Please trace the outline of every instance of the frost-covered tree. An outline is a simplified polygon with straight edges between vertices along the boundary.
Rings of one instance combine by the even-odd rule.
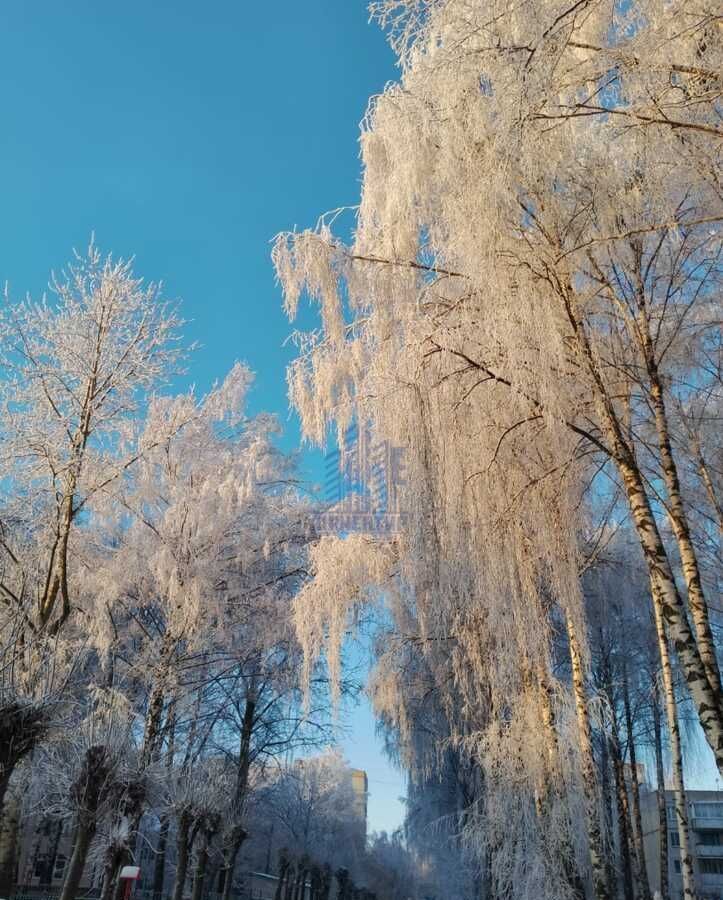
[[[287,752],[328,742],[330,730],[325,700],[304,710],[298,681],[299,647],[291,623],[291,598],[304,578],[309,529],[308,503],[298,489],[294,458],[277,449],[278,422],[270,415],[247,416],[244,402],[253,376],[239,364],[204,396],[160,392],[181,361],[180,317],[161,297],[159,289],[134,277],[129,264],[102,257],[94,246],[53,284],[57,297],[43,302],[5,303],[1,321],[3,429],[0,535],[0,701],[0,786],[3,792],[23,759],[34,795],[44,798],[28,810],[50,822],[73,821],[77,840],[64,890],[72,896],[90,858],[103,870],[102,897],[119,893],[118,866],[134,858],[143,840],[155,843],[154,889],[161,894],[167,869],[166,848],[177,853],[176,890],[182,893],[188,877],[199,895],[219,869],[219,891],[230,894],[236,858],[248,827],[247,801],[266,766]],[[2,892],[10,895],[19,824],[3,831]],[[125,743],[118,738],[122,729],[101,698],[122,698],[127,714]],[[41,767],[58,774],[51,784],[39,777]],[[184,782],[198,786],[184,802]]]
[[[316,230],[279,236],[273,256],[292,316],[304,291],[320,302],[322,330],[300,338],[300,356],[290,370],[290,392],[308,438],[323,442],[332,423],[342,436],[350,422],[369,423],[377,436],[407,449],[406,529],[390,549],[371,539],[326,543],[316,555],[316,578],[300,595],[298,623],[312,658],[329,636],[332,661],[350,613],[369,596],[412,596],[424,646],[451,637],[456,700],[485,707],[488,723],[470,736],[490,789],[507,785],[478,838],[493,855],[497,890],[537,896],[580,896],[577,868],[591,873],[596,897],[606,897],[581,571],[594,559],[597,507],[611,486],[622,494],[647,567],[672,746],[680,743],[671,651],[675,653],[716,763],[723,767],[723,718],[719,669],[705,588],[705,545],[718,539],[704,518],[711,510],[692,502],[685,473],[693,463],[678,412],[695,393],[716,396],[719,389],[719,197],[715,164],[720,43],[710,14],[700,3],[524,3],[504,10],[485,2],[373,3],[373,10],[390,29],[403,74],[371,104],[362,134],[363,186],[352,242],[344,244],[323,220]],[[551,645],[562,627],[570,659],[571,691],[553,673]],[[538,835],[540,816],[550,817],[539,856],[515,852]],[[528,739],[533,729],[545,736],[544,770]],[[581,855],[578,797],[583,797],[587,860]],[[500,846],[486,844],[499,824]],[[512,814],[510,797],[528,804]]]
[[[89,708],[81,720],[42,751],[38,761],[43,813],[51,818],[70,821],[72,825],[73,843],[61,894],[61,900],[74,900],[83,875],[90,848],[99,827],[123,794],[126,768],[135,754],[132,731],[133,717],[126,697],[114,690],[91,691]]]
[[[77,257],[67,271],[51,280],[52,297],[18,302],[6,297],[0,311],[0,405],[2,409],[0,464],[0,597],[0,803],[17,763],[37,746],[61,705],[85,647],[81,623],[92,607],[83,585],[83,552],[92,537],[89,519],[93,505],[114,490],[124,475],[167,436],[160,432],[139,441],[135,418],[149,398],[179,366],[182,354],[178,331],[181,323],[174,306],[163,299],[158,285],[145,283],[133,274],[130,262],[103,257],[93,244],[85,257]]]
[[[145,721],[139,764],[147,768],[161,756],[165,729],[176,710],[178,697],[205,681],[215,686],[204,702],[204,712],[216,720],[211,743],[234,734],[236,765],[229,805],[222,816],[203,815],[202,839],[208,850],[217,834],[223,845],[224,896],[230,891],[236,857],[245,836],[244,806],[252,763],[263,749],[260,734],[272,731],[272,715],[291,721],[296,684],[289,676],[296,645],[289,628],[291,593],[302,577],[307,515],[294,483],[293,462],[273,446],[276,424],[272,417],[246,418],[244,400],[252,375],[239,365],[201,401],[190,395],[153,401],[141,429],[142,435],[171,435],[133,469],[104,513],[102,557],[92,579],[98,604],[97,642],[112,678],[115,667],[137,682]],[[125,841],[108,847],[111,880],[134,844],[145,808],[141,795],[134,809],[126,811]],[[201,891],[207,859],[204,851],[195,883]],[[275,729],[277,752],[283,745],[282,728]],[[286,733],[287,741],[299,726]]]
[[[308,880],[313,880],[319,892],[323,894],[322,885],[331,888],[330,874],[342,867],[360,884],[365,876],[365,823],[360,814],[352,786],[352,771],[339,751],[330,750],[319,755],[297,759],[280,771],[271,773],[258,797],[258,801],[269,826],[273,826],[273,840],[267,847],[272,857],[278,856],[279,868],[287,885],[293,883],[295,891]]]

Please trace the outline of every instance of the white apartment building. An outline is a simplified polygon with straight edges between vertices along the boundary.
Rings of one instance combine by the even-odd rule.
[[[723,791],[687,791],[691,855],[693,856],[696,882],[699,900],[723,900]],[[652,891],[660,890],[660,830],[657,792],[651,791],[641,795],[641,808],[646,865]],[[679,840],[675,815],[672,791],[666,791],[666,802],[668,841],[668,869],[671,900],[680,900],[682,896],[682,884]]]

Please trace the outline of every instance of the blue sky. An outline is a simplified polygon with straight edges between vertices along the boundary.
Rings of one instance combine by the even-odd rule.
[[[288,447],[298,442],[296,423],[287,415],[285,368],[294,348],[282,344],[289,332],[269,258],[270,241],[277,231],[312,225],[322,211],[357,202],[359,192],[358,125],[369,97],[397,75],[392,54],[377,26],[367,24],[366,0],[278,0],[273,4],[220,0],[101,3],[84,0],[5,0],[0,17],[2,32],[0,178],[0,280],[9,282],[13,295],[44,290],[50,269],[62,267],[73,247],[84,248],[92,231],[99,246],[121,256],[135,255],[137,273],[165,283],[167,296],[182,298],[190,338],[202,344],[190,363],[188,379],[204,390],[239,358],[258,373],[252,408],[277,412],[286,425]],[[353,765],[367,769],[370,779],[370,828],[390,828],[401,823],[402,778],[386,763],[376,742],[368,708],[354,711],[344,749]]]

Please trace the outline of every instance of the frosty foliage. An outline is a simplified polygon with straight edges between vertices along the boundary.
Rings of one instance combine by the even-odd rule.
[[[677,422],[669,410],[686,403],[693,387],[716,394],[719,384],[720,194],[716,171],[720,54],[717,26],[705,4],[648,2],[518,3],[388,1],[371,4],[399,55],[402,77],[372,101],[362,129],[363,186],[353,239],[345,246],[322,219],[318,229],[278,236],[273,257],[292,317],[303,292],[319,303],[322,329],[299,339],[300,354],[289,370],[289,392],[307,438],[323,444],[330,428],[369,422],[376,438],[406,448],[406,528],[388,547],[372,536],[322,541],[315,550],[315,577],[296,601],[296,625],[311,661],[325,648],[337,678],[340,647],[360,601],[382,600],[393,627],[378,656],[373,692],[376,708],[399,733],[402,758],[425,778],[433,755],[417,747],[418,704],[405,645],[411,640],[413,664],[422,668],[447,726],[437,739],[461,748],[480,769],[485,788],[461,828],[495,896],[573,898],[590,876],[596,897],[605,897],[597,786],[586,681],[586,622],[580,574],[605,547],[621,490],[647,558],[654,601],[667,617],[705,732],[721,766],[723,720],[715,708],[717,668],[691,533],[711,535],[703,519],[685,511],[676,466],[668,447]],[[571,685],[553,668],[553,645],[561,629],[569,638]],[[653,517],[664,517],[651,477],[662,485],[674,532]],[[687,595],[680,596],[672,571],[680,552]]]
[[[297,673],[301,658],[292,625],[292,598],[306,577],[310,505],[298,488],[295,459],[278,450],[276,417],[247,414],[246,399],[254,376],[239,363],[206,394],[169,392],[167,382],[183,358],[179,317],[157,288],[134,277],[129,263],[105,258],[93,246],[53,283],[56,297],[39,303],[7,301],[0,317],[0,395],[6,415],[2,427],[0,522],[0,821],[8,785],[26,777],[31,787],[26,829],[72,826],[71,852],[64,876],[63,900],[72,900],[91,861],[99,873],[102,900],[114,897],[119,869],[163,832],[178,856],[168,874],[179,897],[208,859],[227,865],[229,891],[252,802],[266,768],[283,755],[327,744],[330,732],[326,704],[319,697],[303,711]],[[17,832],[0,842],[0,894],[12,893],[15,864],[4,856],[22,837]],[[159,849],[158,879],[166,877],[165,853]]]

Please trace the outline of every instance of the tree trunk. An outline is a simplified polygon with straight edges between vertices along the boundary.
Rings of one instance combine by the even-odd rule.
[[[204,894],[209,858],[209,850],[212,840],[218,829],[219,821],[214,817],[204,817],[201,827],[202,842],[198,855],[198,859],[193,883],[191,900],[201,900]]]
[[[659,698],[659,687],[655,678],[654,683],[653,708],[653,718],[657,787],[657,796],[660,834],[659,839],[660,893],[662,900],[670,900],[668,862],[668,829],[663,760],[662,739]]]
[[[74,843],[68,867],[59,900],[75,900],[84,871],[88,852],[95,832],[95,825],[88,823],[78,823]]]
[[[100,900],[122,900],[124,885],[118,877],[121,866],[130,863],[133,858],[133,852],[138,840],[141,821],[146,800],[142,775],[132,786],[118,814],[118,822],[127,824],[122,845],[108,849],[104,873],[104,881]],[[161,733],[161,722],[165,695],[166,679],[168,672],[170,639],[167,634],[164,639],[159,674],[155,679],[145,716],[144,735],[140,757],[140,770],[141,774],[156,758]]]
[[[18,835],[20,823],[20,798],[15,790],[6,794],[5,807],[0,809],[0,897],[10,897],[14,890],[16,878],[18,839]]]
[[[627,442],[617,413],[598,369],[585,327],[577,313],[574,292],[570,284],[560,286],[563,301],[574,330],[578,351],[583,358],[594,383],[603,412],[603,431],[606,439],[611,445],[612,458],[622,478],[635,527],[648,570],[659,635],[669,635],[679,658],[690,694],[707,740],[714,754],[719,772],[723,775],[723,712],[720,705],[720,697],[714,693],[688,620],[684,603],[677,588],[668,556],[654,516],[643,478],[632,451]]]
[[[275,892],[274,895],[274,900],[282,900],[282,895],[285,882],[286,875],[288,871],[288,866],[283,866],[280,870]]]
[[[704,670],[713,694],[717,699],[719,716],[723,721],[723,694],[715,644],[710,625],[707,602],[703,590],[697,556],[691,537],[687,515],[683,501],[678,472],[672,449],[662,387],[649,336],[645,349],[646,360],[650,381],[650,397],[654,414],[661,456],[661,466],[668,496],[669,517],[677,543],[688,596],[688,602],[696,634],[697,644]]]
[[[205,840],[199,851],[199,856],[194,877],[191,898],[191,900],[201,900],[203,893],[205,879],[208,862],[208,845]]]
[[[183,896],[188,867],[189,845],[189,835],[191,823],[190,817],[187,812],[182,812],[179,817],[176,841],[177,853],[176,867],[174,885],[172,895],[173,900],[183,900]]]
[[[566,616],[566,624],[571,660],[573,683],[576,707],[583,779],[585,794],[585,805],[588,835],[588,844],[593,884],[593,892],[596,900],[610,900],[607,888],[602,842],[598,816],[597,789],[594,758],[592,749],[591,730],[587,702],[582,655],[571,617],[568,612]]]
[[[632,872],[630,838],[629,815],[627,795],[624,774],[624,768],[620,748],[618,729],[615,714],[613,709],[612,720],[612,733],[610,741],[610,748],[613,765],[616,793],[618,832],[620,847],[621,871],[623,882],[623,891],[625,900],[635,900]]]
[[[651,894],[645,858],[639,788],[635,742],[633,730],[633,721],[630,698],[627,663],[623,661],[622,673],[623,677],[623,694],[625,721],[631,772],[632,823],[636,862],[636,874],[637,890],[640,900],[651,900]]]
[[[161,817],[158,842],[154,864],[153,887],[153,900],[161,900],[163,893],[165,878],[166,851],[169,828],[169,817],[165,815]]]
[[[45,732],[48,714],[46,709],[32,706],[25,707],[15,702],[9,702],[0,706],[0,824],[6,819],[4,810],[12,777],[18,766],[33,750]],[[14,864],[10,869],[6,863],[0,866],[0,897],[9,897],[14,889]]]
[[[166,859],[166,854],[170,821],[169,815],[164,813],[161,817],[158,843],[154,867],[153,888],[153,894],[154,900],[162,900],[165,881]],[[168,740],[165,764],[168,773],[172,770],[175,752],[176,707],[174,697],[169,703],[164,731],[167,735]]]
[[[223,871],[223,888],[221,900],[229,900],[232,887],[235,866],[239,851],[247,835],[241,825],[244,803],[246,797],[250,768],[251,742],[255,720],[256,701],[250,692],[246,699],[239,743],[239,759],[232,808],[232,821],[230,830],[225,841]]]
[[[719,530],[719,534],[723,533],[723,507],[717,495],[710,473],[708,465],[703,455],[699,442],[695,439],[694,446],[696,460],[700,476],[712,507],[715,511]]]
[[[541,828],[548,828],[546,820],[549,816],[549,799],[552,792],[558,790],[556,779],[560,777],[560,754],[555,711],[553,705],[553,691],[548,673],[540,666],[537,679],[539,690],[543,731],[548,762],[548,769],[544,782],[540,787],[540,795],[538,799],[538,812]],[[561,864],[565,877],[577,900],[585,900],[585,890],[578,868],[574,849],[566,839],[561,846]]]
[[[115,875],[118,869],[119,853],[113,848],[106,849],[106,857],[104,865],[102,886],[99,900],[112,900],[114,895],[115,879]]]
[[[671,750],[676,816],[680,842],[681,870],[683,881],[683,900],[694,900],[695,896],[693,861],[690,853],[687,814],[687,807],[684,783],[682,754],[678,719],[669,649],[659,605],[654,604],[656,625],[658,637],[664,692],[664,696]]]
[[[613,863],[614,854],[612,841],[613,825],[612,795],[610,781],[610,770],[607,735],[603,732],[601,744],[601,786],[603,806],[604,826],[606,838],[605,873],[607,889],[610,897],[615,897],[617,893],[615,871]]]
[[[238,825],[231,831],[227,848],[224,854],[224,861],[222,871],[223,884],[221,900],[229,900],[233,884],[235,866],[239,851],[247,835],[246,831]]]
[[[713,692],[694,637],[690,629],[682,599],[676,585],[664,545],[654,518],[641,476],[635,465],[628,462],[620,465],[633,519],[648,567],[659,640],[665,640],[667,656],[667,634],[671,638],[681,664],[687,685],[705,735],[714,754],[719,772],[723,773],[723,716],[720,711],[720,700]]]

